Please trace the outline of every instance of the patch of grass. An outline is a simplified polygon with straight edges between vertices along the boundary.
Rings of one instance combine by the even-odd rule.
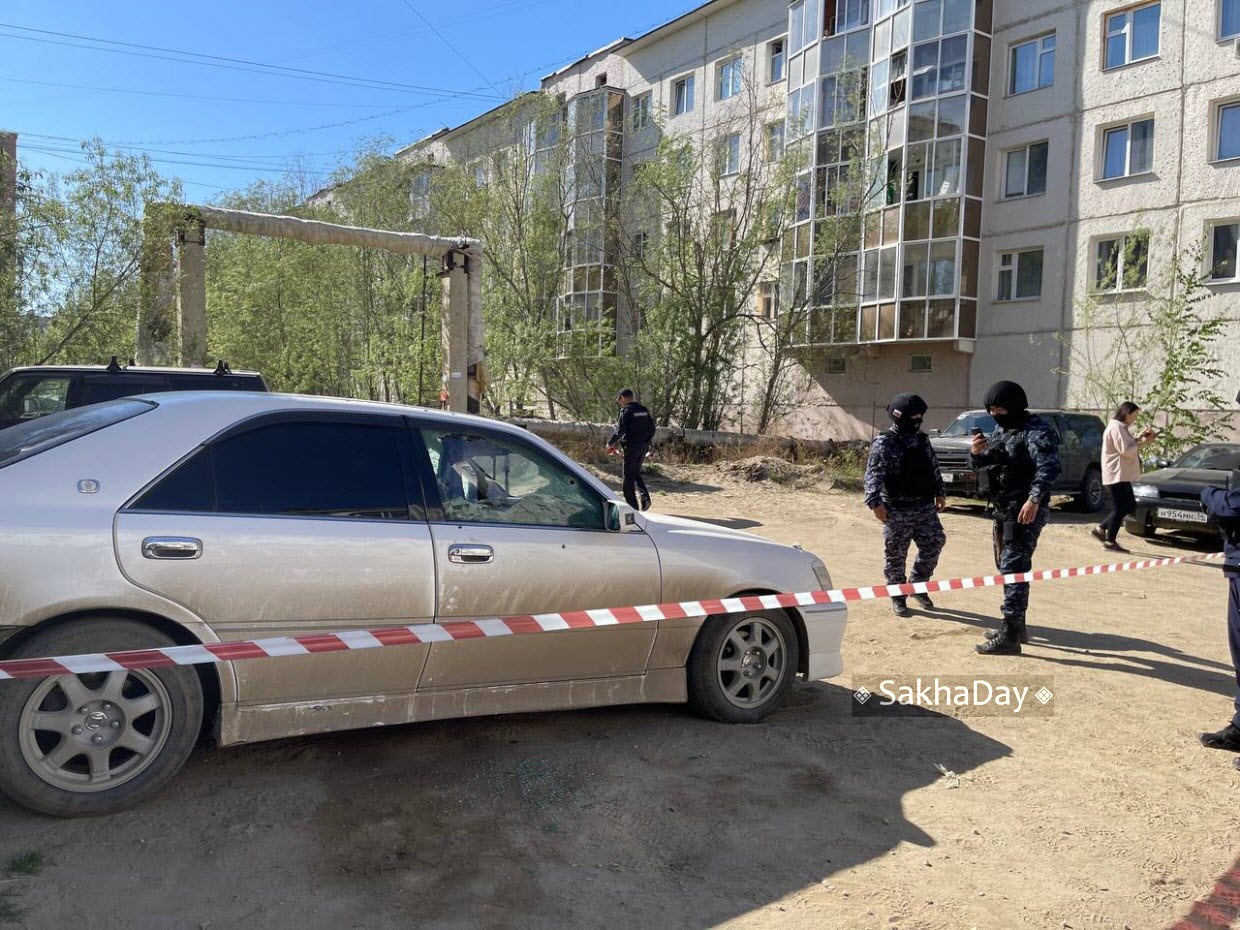
[[[18,922],[26,914],[26,909],[17,903],[17,895],[15,890],[0,888],[0,924]]]
[[[10,859],[5,868],[6,872],[11,875],[30,876],[39,875],[46,863],[43,854],[37,851],[31,850],[16,855]]]

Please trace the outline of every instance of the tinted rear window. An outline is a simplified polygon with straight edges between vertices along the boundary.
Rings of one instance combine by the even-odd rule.
[[[161,376],[139,378],[124,376],[103,378],[89,378],[83,383],[80,396],[75,402],[75,406],[84,406],[134,395],[168,391],[168,378]]]
[[[4,467],[154,409],[154,402],[123,399],[51,414],[13,426],[0,432],[0,467]]]

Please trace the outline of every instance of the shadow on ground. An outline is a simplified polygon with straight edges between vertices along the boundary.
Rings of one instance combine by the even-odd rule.
[[[460,720],[281,741],[197,755],[168,790],[138,809],[87,822],[49,821],[0,802],[11,843],[41,844],[55,862],[27,897],[34,910],[88,890],[72,884],[81,871],[115,890],[115,899],[98,902],[116,925],[137,925],[166,914],[186,926],[317,927],[710,926],[752,911],[909,842],[930,848],[936,841],[903,816],[904,795],[919,789],[939,790],[936,763],[962,774],[1010,753],[1008,746],[973,731],[962,720],[936,715],[904,720],[853,719],[847,689],[815,682],[794,687],[786,707],[758,726],[729,726],[698,719],[679,706],[654,706]]]

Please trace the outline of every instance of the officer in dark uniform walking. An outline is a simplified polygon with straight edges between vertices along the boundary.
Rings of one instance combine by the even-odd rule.
[[[929,580],[936,568],[947,538],[938,515],[946,505],[945,491],[937,460],[928,436],[920,430],[928,404],[917,394],[901,393],[886,408],[894,425],[875,439],[871,447],[864,479],[865,503],[884,525],[886,583],[890,585],[906,583],[907,559],[910,543],[915,542],[918,549],[911,580],[917,582]],[[910,616],[905,597],[894,597],[891,608],[897,617]],[[913,598],[922,608],[935,609],[927,594],[913,594]]]
[[[1029,572],[1039,537],[1048,520],[1051,490],[1061,470],[1058,434],[1050,425],[1029,411],[1026,393],[1018,383],[1002,380],[991,386],[985,397],[985,406],[999,428],[988,438],[976,430],[972,445],[972,466],[979,471],[979,488],[987,494],[993,508],[993,540],[997,569],[1004,574]],[[1001,627],[975,648],[982,654],[1020,654],[1022,643],[1027,642],[1026,621],[1029,593],[1029,583],[1005,585]]]
[[[1237,692],[1234,702],[1234,714],[1231,722],[1217,732],[1201,734],[1200,739],[1204,746],[1240,753],[1240,473],[1233,473],[1228,489],[1206,488],[1200,496],[1206,510],[1222,528],[1226,540],[1224,569],[1229,585],[1228,612],[1228,641],[1237,683]],[[1240,756],[1232,764],[1240,770]],[[1240,393],[1236,399],[1240,405]]]
[[[649,410],[637,402],[634,390],[626,388],[618,394],[617,401],[621,408],[616,428],[607,443],[608,451],[615,452],[619,448],[623,453],[623,494],[627,503],[635,509],[648,510],[651,504],[650,496],[640,473],[641,467],[650,444],[656,434],[656,426]]]

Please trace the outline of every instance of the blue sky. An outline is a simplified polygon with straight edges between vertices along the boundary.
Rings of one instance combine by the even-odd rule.
[[[670,5],[652,0],[629,0],[620,8],[601,6],[607,16],[584,14],[581,0],[480,0],[479,6],[431,4],[428,0],[356,0],[352,3],[235,0],[89,3],[48,0],[7,0],[0,7],[0,128],[19,131],[20,156],[32,167],[61,170],[74,167],[78,140],[91,136],[148,150],[161,172],[185,179],[187,199],[203,199],[277,173],[293,162],[321,178],[364,137],[388,136],[401,145],[446,125],[456,125],[518,90],[534,88],[542,75],[622,35],[636,35],[697,5],[691,0]],[[147,48],[127,48],[128,55],[90,49],[98,43],[71,35],[197,53],[401,85],[381,87],[253,73],[248,64],[224,62],[230,69],[164,60],[181,56]]]

